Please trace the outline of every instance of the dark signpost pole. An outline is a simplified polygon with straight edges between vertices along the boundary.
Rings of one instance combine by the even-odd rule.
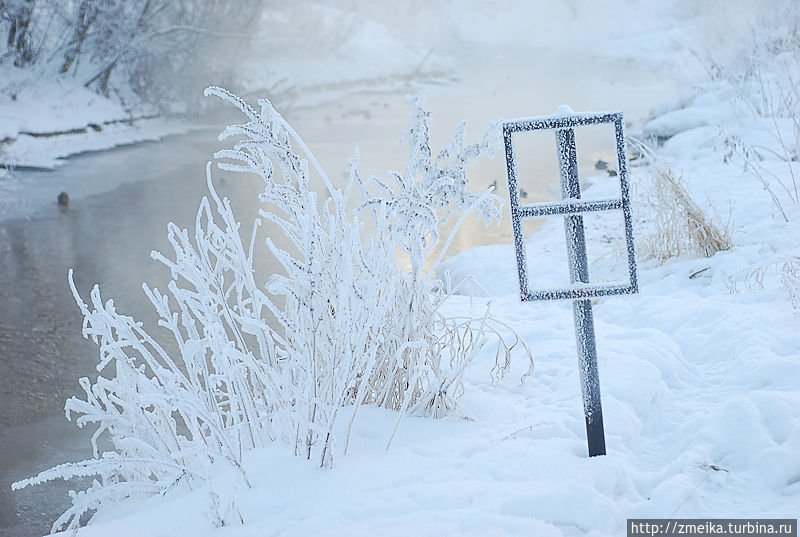
[[[558,299],[572,299],[589,456],[606,455],[592,307],[591,298],[616,294],[634,293],[638,291],[629,199],[629,191],[621,113],[599,114],[576,114],[567,109],[560,109],[557,115],[503,122],[503,131],[507,163],[510,203],[522,301]],[[558,155],[562,201],[555,203],[538,203],[520,206],[512,134],[517,131],[554,130]],[[532,291],[528,288],[526,254],[521,219],[562,214],[566,237],[570,283],[569,288]],[[620,188],[620,198],[592,201],[582,201],[578,171],[574,127],[592,124],[613,123],[615,127]],[[622,210],[628,252],[629,281],[614,284],[592,285],[589,278],[583,219],[583,212]]]
[[[606,454],[605,442],[599,384],[593,317],[591,299],[573,299],[573,307],[576,341],[578,355],[589,455],[593,456]],[[580,199],[580,190],[574,129],[556,130],[556,143],[558,154],[562,199]],[[564,216],[564,220],[570,277],[570,283],[589,283],[588,267],[583,219],[580,214]]]

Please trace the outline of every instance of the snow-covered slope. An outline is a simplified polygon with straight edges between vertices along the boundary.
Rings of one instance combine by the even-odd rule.
[[[190,126],[184,121],[159,119],[154,111],[146,112],[129,110],[120,104],[85,88],[74,79],[46,76],[41,73],[22,69],[7,65],[0,65],[0,156],[0,167],[53,168],[63,163],[63,158],[83,152],[100,150],[145,140],[156,140],[170,134],[185,132]]]

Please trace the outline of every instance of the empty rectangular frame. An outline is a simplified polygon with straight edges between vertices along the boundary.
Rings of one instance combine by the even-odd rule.
[[[510,208],[520,284],[521,300],[526,301],[564,299],[579,299],[621,294],[637,293],[638,289],[625,147],[622,112],[604,113],[580,113],[564,112],[560,109],[555,115],[504,121],[503,130],[507,167]],[[530,289],[527,276],[527,255],[522,228],[522,220],[540,217],[559,215],[566,217],[600,211],[622,211],[627,250],[629,281],[595,284],[570,278],[572,282],[569,287],[550,289]],[[515,158],[513,138],[514,133],[547,130],[555,131],[559,150],[562,170],[566,164],[574,176],[571,182],[562,174],[562,200],[557,202],[520,205],[519,189]],[[577,176],[577,158],[574,140],[574,127],[611,123],[615,130],[618,176],[620,183],[620,198],[585,201],[581,200]]]

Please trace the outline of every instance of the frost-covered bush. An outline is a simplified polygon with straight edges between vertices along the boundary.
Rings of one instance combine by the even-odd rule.
[[[260,101],[259,112],[225,90],[213,87],[205,91],[237,106],[248,121],[227,127],[219,139],[238,138],[231,148],[216,153],[221,170],[257,174],[264,182],[261,217],[285,235],[285,248],[269,237],[265,246],[283,270],[260,287],[254,269],[257,232],[262,221],[257,218],[246,241],[227,201],[216,193],[207,167],[208,197],[201,201],[193,234],[170,223],[167,234],[175,256],[152,255],[172,270],[168,293],[142,286],[178,350],[171,352],[138,322],[122,314],[94,288],[86,305],[69,279],[84,318],[83,333],[100,346],[99,376],[95,383],[81,379],[86,399],[72,398],[66,404],[67,417],[76,414],[78,425],[95,424],[92,460],[62,465],[13,485],[18,488],[60,478],[96,476],[90,488],[73,496],[73,505],[53,526],[77,526],[83,513],[124,498],[164,493],[173,488],[210,487],[211,518],[219,525],[240,518],[230,488],[249,486],[242,453],[273,441],[283,441],[297,454],[330,467],[336,454],[346,452],[349,429],[363,404],[398,410],[398,422],[404,413],[441,417],[457,412],[464,370],[490,335],[498,341],[494,379],[507,372],[512,347],[500,335],[500,325],[487,314],[477,319],[449,318],[439,308],[452,292],[450,284],[433,278],[441,253],[428,269],[425,260],[441,240],[438,229],[450,217],[462,219],[473,210],[487,222],[500,218],[500,199],[490,193],[472,194],[467,189],[466,165],[480,155],[492,153],[498,131],[493,127],[479,143],[466,145],[463,123],[450,145],[434,157],[429,144],[429,114],[416,99],[413,126],[406,134],[411,153],[406,170],[387,179],[359,177],[356,158],[350,162],[350,177],[344,189],[334,187],[300,138],[267,101]],[[239,479],[223,491],[212,479],[222,465]],[[322,201],[313,189],[309,161],[325,187]],[[336,432],[347,431],[343,448],[337,448]],[[305,160],[295,153],[294,144],[305,153]]]
[[[663,262],[671,258],[686,255],[709,257],[720,251],[728,250],[733,246],[730,223],[723,223],[716,214],[710,214],[698,205],[687,191],[681,178],[674,173],[667,163],[641,142],[633,140],[634,147],[648,159],[650,172],[641,181],[647,201],[646,208],[647,212],[646,219],[652,222],[651,231],[643,240],[643,250],[646,256]]]
[[[787,141],[792,139],[783,137],[777,122],[777,118],[773,117],[775,124],[775,132],[779,140],[779,153],[767,147],[749,144],[739,135],[727,135],[724,131],[720,132],[718,145],[724,150],[723,157],[724,162],[738,165],[759,182],[770,197],[773,206],[781,216],[784,221],[788,223],[787,207],[800,204],[800,192],[794,170],[800,157],[798,141],[800,137],[800,117],[797,121],[796,132],[791,143],[795,148],[790,147]],[[775,156],[785,164],[784,173],[773,171],[766,159],[775,160]]]
[[[754,142],[734,133],[721,132],[720,143],[724,161],[738,164],[761,184],[783,219],[788,222],[787,208],[800,204],[800,73],[800,14],[796,2],[781,0],[772,3],[762,11],[763,21],[754,21],[751,39],[742,39],[732,51],[729,58],[707,58],[712,82],[733,88],[736,93],[736,101],[742,113],[750,116],[771,139],[767,145],[756,138]]]

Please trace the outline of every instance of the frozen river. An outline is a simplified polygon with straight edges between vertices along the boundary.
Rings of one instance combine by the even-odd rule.
[[[76,284],[85,298],[94,284],[100,283],[105,298],[114,298],[118,310],[146,320],[151,308],[140,288],[143,280],[163,288],[169,272],[149,257],[151,249],[170,254],[165,232],[169,220],[191,229],[199,199],[205,192],[204,167],[219,146],[214,129],[164,140],[74,157],[52,172],[17,171],[0,206],[0,417],[0,535],[23,537],[43,534],[68,503],[67,485],[57,484],[11,493],[9,484],[60,462],[91,456],[86,434],[63,419],[63,401],[78,391],[77,378],[93,374],[98,348],[81,337],[82,318],[67,287],[67,270],[74,267]],[[469,120],[468,139],[478,139],[492,120],[548,114],[565,102],[577,111],[623,110],[633,129],[639,128],[650,106],[676,90],[664,74],[616,60],[590,60],[563,69],[566,59],[551,55],[516,57],[498,56],[476,57],[470,69],[453,79],[385,92],[350,93],[313,108],[289,110],[286,115],[334,180],[346,178],[344,162],[359,145],[362,175],[385,175],[388,169],[404,170],[406,148],[399,145],[400,131],[409,127],[411,104],[403,97],[409,90],[427,96],[427,105],[433,112],[432,136],[434,150],[447,142],[461,119]],[[555,178],[546,171],[555,158],[550,136],[526,149],[530,173],[522,184],[532,200],[550,197]],[[217,191],[230,198],[244,223],[252,220],[260,186],[257,179],[217,173]],[[510,242],[510,225],[507,216],[499,227],[486,228],[469,220],[454,241],[450,255],[484,243]],[[484,190],[496,180],[500,197],[506,197],[504,160],[501,155],[474,166],[473,187]],[[583,169],[590,169],[597,159],[613,159],[613,142],[599,132],[579,142]],[[68,208],[58,208],[55,196],[66,190],[72,198]]]

